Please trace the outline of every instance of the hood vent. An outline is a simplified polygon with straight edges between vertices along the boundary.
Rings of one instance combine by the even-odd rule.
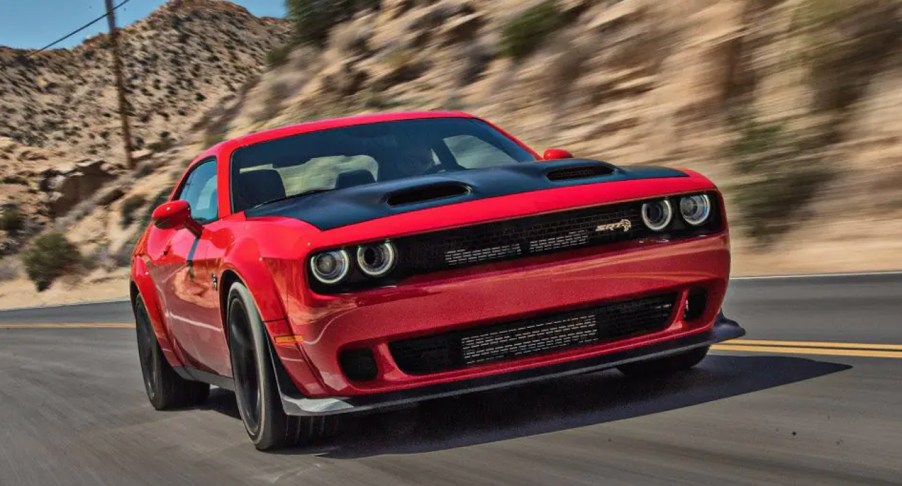
[[[416,204],[441,199],[456,197],[470,193],[470,188],[464,184],[458,183],[444,183],[417,187],[406,189],[390,194],[387,199],[387,203],[391,206],[398,206]]]
[[[547,172],[546,177],[551,181],[558,181],[578,179],[591,178],[609,175],[614,172],[614,168],[606,165],[597,164],[557,169]]]

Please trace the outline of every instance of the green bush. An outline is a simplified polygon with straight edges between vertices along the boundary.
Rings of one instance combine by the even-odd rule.
[[[734,199],[742,214],[741,222],[749,236],[761,244],[770,244],[786,231],[794,226],[794,219],[833,176],[833,171],[819,153],[816,142],[801,134],[788,131],[782,124],[763,124],[753,120],[743,122],[736,140],[729,149],[728,154],[734,163],[734,170],[741,176],[741,183],[731,188]]]
[[[288,12],[288,18],[293,21],[296,41],[303,44],[324,45],[333,26],[350,19],[359,11],[376,7],[380,4],[380,0],[286,0]]]
[[[143,206],[146,202],[146,198],[142,195],[134,195],[125,199],[120,209],[121,221],[121,226],[126,227],[132,224],[135,219],[135,212]]]
[[[61,233],[52,232],[37,237],[29,248],[23,253],[22,260],[25,266],[27,276],[33,281],[38,291],[46,290],[56,279],[72,271],[83,260],[77,248]]]
[[[518,61],[525,58],[537,50],[550,35],[566,24],[566,19],[556,0],[548,0],[527,9],[511,19],[503,26],[501,42],[501,53]]]
[[[275,68],[286,64],[292,49],[292,45],[286,45],[273,48],[267,53],[266,62],[270,68]]]
[[[0,215],[0,230],[11,232],[16,232],[21,230],[24,226],[24,219],[16,206],[11,206],[1,211],[3,212]]]

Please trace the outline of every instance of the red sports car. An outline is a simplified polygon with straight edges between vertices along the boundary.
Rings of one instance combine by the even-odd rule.
[[[235,391],[240,415],[251,439],[258,449],[272,449],[332,432],[343,414],[399,407],[426,400],[611,368],[630,374],[659,374],[690,368],[702,360],[711,344],[744,335],[743,329],[720,313],[730,270],[729,236],[722,198],[713,182],[692,171],[650,167],[623,168],[599,161],[575,159],[565,150],[550,149],[542,156],[491,123],[461,112],[425,112],[360,116],[299,124],[233,139],[209,149],[192,162],[167,202],[156,209],[134,252],[131,281],[141,367],[148,397],[156,409],[191,406],[206,400],[211,384]]]

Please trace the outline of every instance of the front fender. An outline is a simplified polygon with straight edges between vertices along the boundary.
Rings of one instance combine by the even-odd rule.
[[[274,279],[269,259],[262,257],[260,251],[255,242],[249,239],[245,239],[234,246],[231,251],[227,253],[221,265],[222,269],[221,276],[224,284],[221,290],[223,297],[227,296],[231,282],[226,276],[231,272],[247,287],[264,322],[281,320],[286,318],[285,307]]]
[[[137,256],[133,261],[131,279],[143,301],[161,349],[168,362],[174,367],[183,366],[182,362],[175,351],[164,320],[162,309],[156,289],[148,272],[144,260]],[[136,304],[134,294],[132,300],[132,305]]]
[[[276,343],[274,337],[289,335],[293,332],[287,318],[285,299],[290,299],[286,286],[286,280],[292,281],[292,270],[296,270],[295,259],[263,256],[256,242],[249,239],[235,244],[223,259],[221,277],[221,302],[224,320],[229,289],[234,281],[240,281],[247,287],[264,323],[273,352],[274,365],[280,380],[280,390],[295,390],[305,396],[325,394],[325,390],[313,371],[306,356],[296,342],[284,343]]]

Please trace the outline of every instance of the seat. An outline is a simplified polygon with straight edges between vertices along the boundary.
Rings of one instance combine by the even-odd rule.
[[[362,185],[375,183],[376,181],[374,177],[370,171],[363,169],[340,173],[337,177],[335,189],[340,189]]]
[[[192,217],[196,220],[202,222],[207,222],[215,220],[218,215],[218,192],[214,189],[209,195],[206,201],[202,201],[206,204],[199,204],[198,207],[192,207]]]
[[[270,169],[260,169],[241,173],[238,178],[237,184],[233,185],[237,190],[238,199],[242,202],[241,210],[250,208],[271,200],[282,198],[286,197],[286,192],[282,178],[278,171]]]

